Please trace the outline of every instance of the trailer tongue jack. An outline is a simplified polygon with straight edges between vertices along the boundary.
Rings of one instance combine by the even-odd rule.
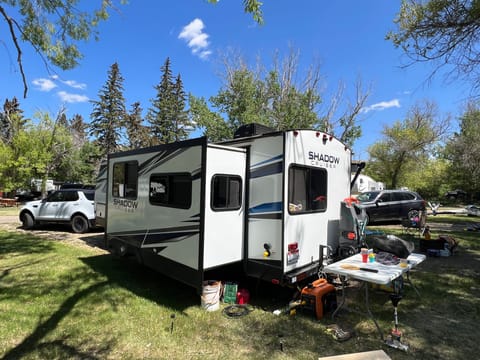
[[[402,296],[398,294],[391,294],[390,297],[392,303],[394,307],[394,313],[395,327],[391,330],[390,338],[385,341],[386,345],[391,347],[405,351],[407,351],[409,346],[401,342],[401,333],[398,328],[398,318],[397,307],[399,302],[402,298]]]

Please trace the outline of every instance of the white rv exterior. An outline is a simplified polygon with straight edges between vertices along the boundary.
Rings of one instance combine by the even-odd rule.
[[[247,275],[280,284],[293,284],[317,272],[319,265],[320,245],[337,248],[341,201],[350,196],[350,172],[351,150],[337,139],[321,132],[310,130],[291,130],[235,139],[218,145],[210,144],[203,138],[109,155],[107,170],[106,213],[105,231],[107,246],[112,250],[121,254],[132,251],[143,264],[201,290],[205,272],[228,264],[241,263]]]
[[[378,182],[376,181],[372,178],[366,175],[362,174],[360,174],[357,178],[352,189],[352,193],[361,193],[369,191],[379,191],[384,190],[384,185],[382,182]]]
[[[105,227],[106,205],[107,183],[107,161],[102,161],[99,168],[98,174],[96,179],[95,192],[95,207],[96,225],[100,227]]]

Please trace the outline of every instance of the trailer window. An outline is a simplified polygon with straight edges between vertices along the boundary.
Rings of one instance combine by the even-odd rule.
[[[138,161],[131,161],[129,162],[123,162],[115,163],[113,167],[113,180],[112,195],[115,197],[120,197],[128,199],[137,199],[138,179]]]
[[[326,211],[327,205],[327,173],[326,169],[292,165],[289,170],[288,199],[289,205],[288,209],[290,214],[295,214]]]
[[[233,210],[237,210],[241,207],[242,197],[242,180],[240,176],[232,175],[214,175],[212,179],[212,185],[211,208],[216,211]]]
[[[187,173],[175,174],[152,174],[150,178],[150,187],[149,200],[152,205],[164,206],[187,209],[191,207],[192,185],[191,174]]]

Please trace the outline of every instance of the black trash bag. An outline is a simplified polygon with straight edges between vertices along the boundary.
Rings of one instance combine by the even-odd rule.
[[[406,258],[413,252],[414,248],[413,242],[404,240],[400,238],[393,235],[376,235],[368,238],[367,243],[369,247],[377,251],[382,251],[391,253],[401,258]]]

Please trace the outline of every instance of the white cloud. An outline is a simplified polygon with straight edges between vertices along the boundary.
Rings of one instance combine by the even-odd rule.
[[[85,95],[74,94],[68,93],[64,91],[58,91],[57,94],[63,102],[70,103],[75,103],[88,102],[89,98]]]
[[[79,83],[74,80],[66,80],[61,82],[73,88],[82,90],[86,89],[86,84],[82,83]]]
[[[365,107],[360,110],[364,113],[367,113],[371,111],[381,111],[393,107],[400,108],[400,101],[397,99],[393,99],[389,101],[384,101]]]
[[[58,86],[52,81],[52,80],[44,78],[37,78],[39,79],[34,79],[32,82],[32,84],[36,86],[38,90],[45,92],[48,92]]]
[[[187,46],[192,49],[192,53],[198,56],[202,59],[206,60],[211,53],[209,49],[210,44],[208,40],[209,36],[207,33],[203,32],[204,26],[203,20],[196,18],[195,19],[188,24],[189,25],[184,26],[178,37],[179,39],[183,39],[187,42]]]

